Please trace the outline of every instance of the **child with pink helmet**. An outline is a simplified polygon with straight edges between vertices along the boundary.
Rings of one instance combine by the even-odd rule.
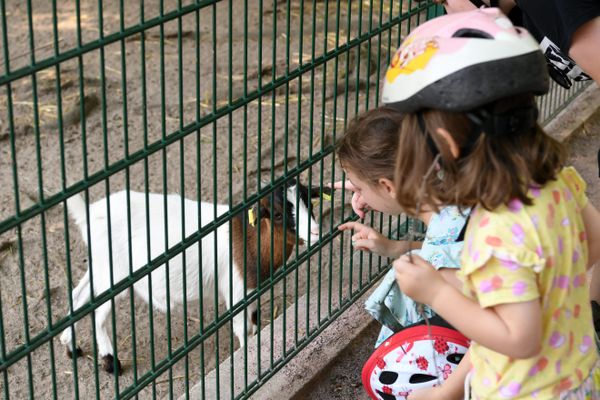
[[[472,341],[467,357],[471,365],[467,386],[473,399],[600,399],[600,370],[586,275],[588,268],[600,259],[600,214],[587,200],[584,182],[575,169],[564,165],[565,153],[562,145],[551,138],[537,124],[537,108],[533,96],[548,91],[548,77],[545,60],[535,40],[524,29],[516,28],[499,10],[489,8],[439,17],[418,27],[407,37],[394,57],[386,75],[383,94],[384,102],[406,114],[401,127],[395,173],[395,193],[399,206],[414,215],[450,204],[473,209],[466,232],[459,275],[463,285],[462,293],[444,280],[434,268],[419,257],[406,255],[395,261],[396,278],[401,290],[415,300],[426,304]],[[408,399],[452,399],[461,397],[464,377],[457,374],[440,386],[409,394]]]

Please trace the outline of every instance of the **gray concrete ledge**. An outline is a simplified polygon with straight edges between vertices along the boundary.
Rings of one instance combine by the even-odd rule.
[[[555,117],[546,124],[544,128],[549,135],[560,141],[567,141],[571,136],[579,134],[584,131],[586,123],[592,118],[596,118],[600,116],[600,86],[592,82],[583,92],[572,101]]]

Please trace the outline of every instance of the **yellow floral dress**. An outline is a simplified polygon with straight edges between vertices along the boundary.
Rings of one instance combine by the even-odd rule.
[[[459,275],[463,281],[465,294],[475,299],[483,307],[540,299],[542,309],[542,349],[537,356],[527,359],[513,359],[473,342],[470,349],[472,366],[471,388],[474,399],[558,399],[584,385],[587,389],[584,398],[595,399],[599,392],[594,382],[598,369],[594,368],[598,360],[595,343],[586,273],[588,250],[581,211],[587,203],[585,184],[574,168],[568,166],[558,174],[557,179],[540,188],[532,188],[528,193],[534,205],[528,206],[517,200],[489,212],[478,206],[472,214],[466,234]]]

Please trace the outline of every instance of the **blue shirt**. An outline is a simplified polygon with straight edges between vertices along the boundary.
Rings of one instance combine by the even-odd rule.
[[[421,250],[413,250],[413,252],[432,264],[436,269],[443,268],[459,268],[463,242],[457,240],[471,210],[467,209],[462,212],[455,206],[450,206],[441,209],[439,213],[432,216],[429,222]],[[376,347],[396,332],[407,326],[421,321],[423,317],[418,309],[418,305],[409,297],[402,293],[396,283],[394,270],[390,269],[377,288],[365,302],[365,309],[376,319],[384,325],[377,340]],[[426,304],[422,310],[429,318],[435,314]]]

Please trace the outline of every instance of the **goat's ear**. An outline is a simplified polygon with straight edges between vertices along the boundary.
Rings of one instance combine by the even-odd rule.
[[[247,209],[247,216],[246,216],[250,225],[254,227],[259,219],[257,211],[257,206],[253,206]]]
[[[269,217],[269,207],[264,204],[256,204],[247,209],[247,215],[248,221],[251,226],[255,226],[257,222],[261,220],[262,218]]]

